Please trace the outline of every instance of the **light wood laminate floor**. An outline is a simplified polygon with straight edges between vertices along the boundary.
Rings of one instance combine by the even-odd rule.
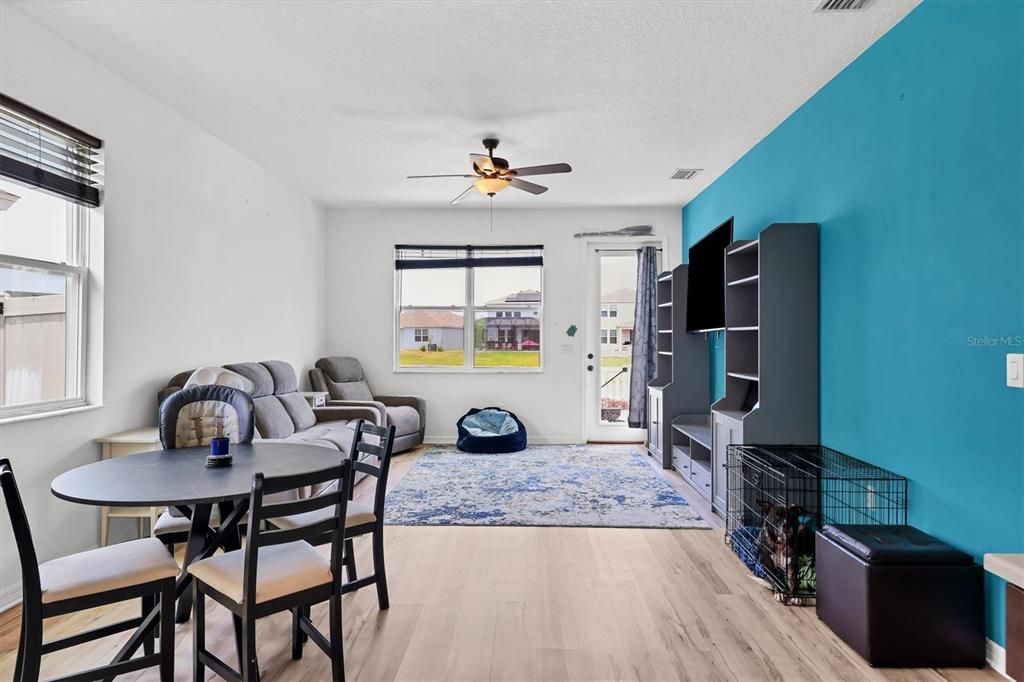
[[[756,583],[725,545],[721,528],[702,530],[488,527],[388,527],[385,536],[392,608],[380,613],[372,587],[344,597],[345,648],[348,679],[355,680],[990,680],[1002,679],[991,670],[872,670],[816,618],[813,608],[783,607]],[[290,660],[289,616],[281,613],[258,622],[258,640],[262,679],[310,682],[329,679],[330,661],[310,642],[301,661]],[[43,675],[56,676],[100,664],[113,655],[126,633],[43,658]],[[46,636],[51,638],[128,616],[137,608],[134,602],[47,621]],[[208,647],[229,663],[236,663],[229,614],[208,599]],[[16,609],[0,615],[0,680],[12,677],[18,626]],[[191,680],[191,622],[176,630],[176,680]],[[393,483],[400,479],[421,453],[395,457]],[[368,539],[356,540],[359,567],[370,567]],[[314,607],[313,618],[326,632],[327,607]],[[155,670],[122,679],[157,680]],[[685,493],[685,482],[666,472],[666,478]]]

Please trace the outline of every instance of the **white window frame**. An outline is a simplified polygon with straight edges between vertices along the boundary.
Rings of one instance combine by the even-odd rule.
[[[511,318],[510,303],[474,305],[474,268],[470,267],[465,268],[465,305],[458,306],[403,306],[401,301],[402,281],[402,270],[395,268],[394,291],[393,372],[398,373],[477,373],[481,374],[498,373],[543,373],[546,353],[544,345],[546,336],[543,331],[543,305],[545,297],[546,281],[544,265],[531,266],[540,268],[540,287],[541,301],[531,308],[537,310],[539,341],[540,363],[539,367],[477,367],[474,363],[475,321],[477,312],[507,312]],[[462,366],[404,366],[400,365],[401,335],[400,317],[403,310],[448,311],[463,314],[463,340],[464,362]],[[482,250],[487,246],[480,246]]]
[[[77,336],[73,343],[65,343],[66,367],[72,366],[71,375],[65,369],[65,393],[71,395],[65,398],[0,407],[0,423],[22,418],[63,412],[89,405],[87,386],[87,358],[89,357],[87,323],[89,280],[89,225],[91,212],[89,208],[63,199],[68,204],[67,221],[67,261],[58,262],[29,258],[0,253],[0,265],[30,268],[68,276],[77,284],[66,299],[66,329],[74,329]],[[21,185],[15,181],[4,178],[6,182]],[[0,375],[0,381],[5,380],[5,376]]]

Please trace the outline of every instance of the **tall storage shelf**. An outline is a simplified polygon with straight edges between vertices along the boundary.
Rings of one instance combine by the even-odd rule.
[[[819,441],[818,282],[818,224],[809,223],[775,223],[764,229],[755,241],[736,241],[726,250],[725,333],[725,395],[712,405],[713,507],[725,512],[727,492],[727,448],[729,444],[779,443],[816,445]]]
[[[662,273],[657,279],[657,339],[656,374],[648,385],[648,452],[666,468],[680,467],[673,455],[679,455],[672,445],[680,440],[673,428],[673,420],[683,414],[706,413],[709,402],[708,371],[708,350],[703,336],[686,333],[687,265],[678,265],[673,270]]]

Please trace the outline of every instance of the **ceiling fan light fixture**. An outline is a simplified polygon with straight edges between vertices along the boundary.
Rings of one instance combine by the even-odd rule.
[[[510,184],[507,179],[491,177],[482,178],[474,182],[474,187],[482,194],[488,195],[492,196],[506,189]]]

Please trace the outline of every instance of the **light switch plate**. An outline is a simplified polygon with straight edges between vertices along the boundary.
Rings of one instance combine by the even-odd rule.
[[[1006,382],[1008,387],[1024,388],[1024,354],[1020,353],[1008,353],[1006,359]]]

